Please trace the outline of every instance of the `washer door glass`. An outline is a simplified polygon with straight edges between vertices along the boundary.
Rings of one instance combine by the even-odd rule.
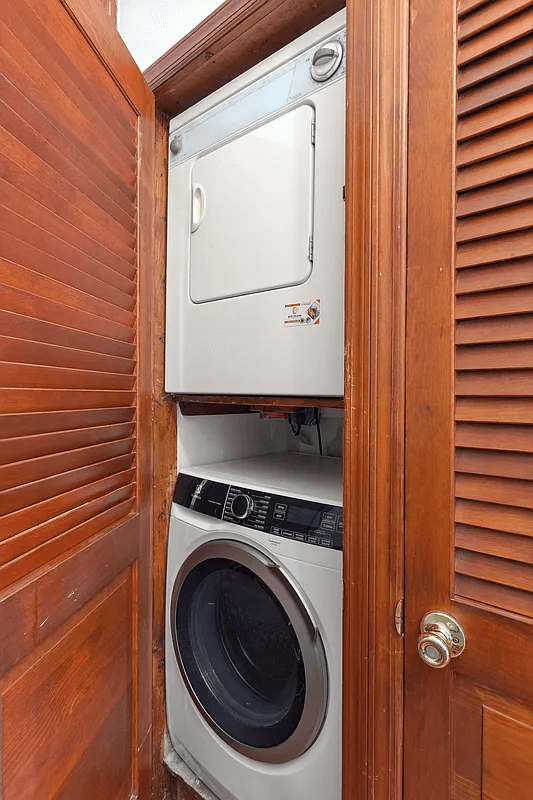
[[[208,721],[233,747],[257,758],[258,750],[278,749],[278,757],[270,759],[260,754],[259,760],[288,760],[308,748],[319,729],[323,719],[309,721],[310,707],[317,713],[316,698],[307,704],[306,659],[316,684],[317,666],[324,673],[326,661],[319,656],[320,665],[309,663],[315,660],[306,643],[302,646],[297,634],[298,622],[294,625],[294,616],[302,613],[297,604],[283,603],[279,598],[287,594],[286,581],[280,581],[281,592],[261,578],[252,565],[240,563],[247,559],[207,558],[194,565],[176,584],[172,611],[174,643],[181,670],[194,700]],[[327,696],[327,687],[324,680],[321,709],[323,718]],[[304,718],[304,741],[298,735],[298,730]],[[283,745],[292,740],[292,745],[285,753]],[[271,584],[271,575],[264,575]],[[264,560],[257,565],[264,568]]]

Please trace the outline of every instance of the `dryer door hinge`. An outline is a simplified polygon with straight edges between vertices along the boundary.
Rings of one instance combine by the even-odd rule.
[[[309,261],[313,262],[314,246],[314,244],[313,237],[309,237],[309,248],[308,255]]]
[[[314,145],[316,142],[316,125],[315,121],[311,121],[311,143]]]
[[[398,602],[395,609],[394,618],[394,622],[396,630],[399,635],[403,635],[404,631],[404,600],[402,597]]]

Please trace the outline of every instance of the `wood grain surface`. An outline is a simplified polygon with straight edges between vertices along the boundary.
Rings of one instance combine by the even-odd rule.
[[[144,74],[150,87],[154,92],[158,109],[173,117],[264,59],[344,7],[346,3],[340,0],[231,0],[226,0],[205,20],[147,69]]]

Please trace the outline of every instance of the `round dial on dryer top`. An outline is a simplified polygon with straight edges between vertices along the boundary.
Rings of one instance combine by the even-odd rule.
[[[341,64],[343,56],[343,46],[341,42],[337,40],[332,40],[323,44],[314,54],[312,59],[311,72],[312,77],[315,81],[320,82],[326,81],[335,74]]]
[[[231,503],[231,513],[239,519],[245,519],[252,513],[254,506],[252,498],[244,494],[238,494],[233,499]]]

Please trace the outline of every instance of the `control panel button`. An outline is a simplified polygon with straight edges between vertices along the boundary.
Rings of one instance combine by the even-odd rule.
[[[309,535],[307,541],[311,544],[318,544],[318,537]]]
[[[304,542],[306,541],[306,537],[304,533],[298,532],[296,532],[294,536],[295,540]]]
[[[330,531],[335,531],[335,523],[330,522],[323,520],[322,520],[320,525],[320,529]]]
[[[337,521],[337,531],[338,531],[342,533],[343,531],[343,519],[341,516]]]
[[[280,536],[281,534],[281,530],[279,527],[271,526],[270,531],[273,534]]]
[[[273,517],[278,520],[285,520],[285,513],[283,512],[274,512]]]
[[[323,521],[327,521],[332,523],[335,524],[337,520],[337,516],[335,514],[329,513],[323,513],[322,516]]]
[[[281,512],[286,512],[287,508],[287,506],[286,504],[276,503],[275,508],[276,511]]]
[[[283,530],[282,533],[284,537],[293,538],[294,538],[294,532],[289,530]]]

